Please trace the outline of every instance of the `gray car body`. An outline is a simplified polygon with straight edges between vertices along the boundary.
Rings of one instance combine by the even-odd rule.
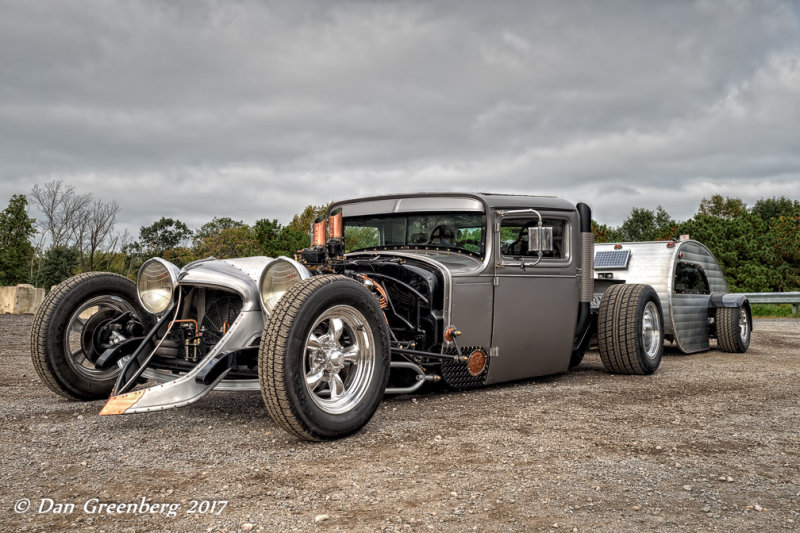
[[[486,215],[487,239],[483,260],[447,251],[415,250],[368,252],[357,252],[348,256],[379,254],[405,256],[428,262],[440,269],[445,279],[444,321],[462,331],[459,344],[486,347],[491,357],[486,383],[495,383],[563,372],[568,369],[574,341],[579,300],[580,280],[579,260],[581,243],[577,210],[573,204],[555,197],[450,193],[382,196],[334,203],[329,210],[341,207],[346,225],[348,217],[375,214],[444,211],[482,212]],[[567,248],[564,259],[543,259],[537,266],[525,268],[518,261],[500,254],[500,233],[497,228],[502,212],[535,209],[547,218],[561,218],[566,221],[565,238]]]
[[[348,216],[410,212],[480,212],[486,216],[486,240],[484,258],[438,250],[388,250],[350,253],[346,256],[383,255],[402,257],[427,263],[440,271],[444,280],[444,322],[460,329],[459,345],[484,347],[492,359],[485,382],[489,384],[563,372],[568,369],[574,341],[579,300],[581,243],[577,209],[572,203],[554,197],[450,193],[431,193],[374,197],[333,203],[329,211],[342,207],[345,224]],[[242,313],[235,323],[235,344],[230,334],[195,369],[195,374],[220,351],[243,347],[261,334],[266,317],[258,318],[258,280],[261,272],[274,259],[262,257],[225,260],[208,259],[189,264],[181,270],[177,280],[180,285],[232,289],[243,297],[244,305]],[[498,226],[501,213],[535,208],[544,218],[562,218],[566,222],[564,259],[543,259],[537,266],[524,268],[520,261],[501,255]],[[172,374],[148,369],[143,376],[164,383],[151,400],[155,406],[179,384]],[[259,390],[258,380],[222,380],[215,385],[217,390]],[[193,387],[192,398],[199,399],[203,393],[190,378],[182,381],[182,388]],[[306,278],[309,272],[297,264]],[[519,215],[535,219],[535,214]]]
[[[595,293],[594,310],[610,282],[594,278],[593,269],[582,273],[580,255],[592,252],[581,239],[579,215],[575,205],[555,197],[456,193],[429,193],[381,196],[336,202],[329,207],[329,213],[341,207],[346,227],[348,217],[394,213],[437,212],[480,212],[486,217],[485,252],[482,258],[444,250],[403,248],[352,252],[346,257],[353,258],[375,255],[401,257],[426,263],[441,272],[444,283],[443,322],[460,329],[459,345],[484,347],[491,359],[485,383],[490,384],[563,372],[568,369],[574,345],[582,281],[593,284]],[[741,299],[730,295],[718,263],[706,247],[695,241],[679,241],[670,248],[663,242],[622,244],[633,252],[627,269],[615,272],[617,282],[649,284],[655,289],[662,303],[665,333],[676,341],[680,349],[689,353],[709,348],[708,308],[743,305]],[[177,281],[181,285],[226,288],[242,295],[244,306],[234,335],[228,335],[208,359],[222,349],[230,350],[246,346],[259,336],[268,317],[259,302],[258,282],[261,272],[273,259],[266,256],[226,260],[202,260],[182,268]],[[534,267],[526,267],[518,260],[501,254],[499,223],[505,213],[535,208],[544,218],[559,218],[565,221],[563,258],[543,259]],[[679,261],[689,261],[701,265],[708,278],[712,295],[675,295],[672,290],[675,267]],[[219,390],[259,390],[258,380],[222,380],[214,386]],[[149,369],[144,376],[159,381],[175,380],[173,375]],[[311,275],[306,268],[292,260],[304,278]],[[614,246],[598,244],[598,252]],[[197,366],[198,371],[205,365],[202,360]]]

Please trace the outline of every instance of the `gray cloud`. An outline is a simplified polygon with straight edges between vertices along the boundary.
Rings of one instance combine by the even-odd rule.
[[[420,190],[476,190],[555,195],[592,204],[599,221],[618,225],[633,207],[662,205],[678,219],[693,215],[701,198],[716,193],[740,196],[751,204],[760,197],[783,194],[800,199],[800,26],[794,2],[698,2],[694,3],[588,2],[99,2],[0,2],[0,202],[54,176],[121,205],[120,227],[135,230],[161,216],[179,217],[195,227],[218,215],[253,221],[264,216],[285,222],[307,204],[361,195]]]

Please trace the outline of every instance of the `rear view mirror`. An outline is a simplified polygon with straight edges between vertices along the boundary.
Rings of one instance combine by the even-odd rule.
[[[528,232],[529,252],[547,253],[553,251],[553,227],[542,227],[534,226],[528,228]]]

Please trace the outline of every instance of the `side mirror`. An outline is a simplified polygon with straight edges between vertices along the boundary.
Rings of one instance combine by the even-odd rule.
[[[528,244],[529,253],[532,252],[545,253],[553,251],[553,227],[542,227],[534,226],[528,228]]]

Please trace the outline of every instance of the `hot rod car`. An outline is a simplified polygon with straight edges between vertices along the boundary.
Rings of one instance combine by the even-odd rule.
[[[589,206],[550,197],[449,193],[373,197],[334,203],[312,227],[312,245],[291,258],[202,259],[180,268],[158,257],[144,262],[135,283],[117,274],[93,272],[72,277],[52,290],[36,315],[32,330],[32,360],[41,378],[53,391],[73,400],[93,400],[111,396],[100,414],[111,415],[149,412],[192,404],[212,390],[260,391],[270,415],[278,425],[304,439],[319,440],[343,437],[362,428],[374,414],[384,393],[413,393],[428,383],[463,389],[563,372],[579,364],[592,338],[596,340],[604,366],[614,373],[649,374],[659,368],[665,340],[693,339],[692,350],[708,348],[708,337],[716,337],[722,350],[742,352],[748,348],[752,323],[748,301],[728,293],[718,271],[705,264],[716,284],[686,300],[671,293],[698,271],[663,270],[655,276],[675,276],[675,280],[636,280],[630,257],[637,257],[641,272],[647,271],[647,258],[622,243],[595,255]],[[679,301],[692,309],[691,316],[672,311]],[[652,244],[666,249],[684,250],[672,241]]]

